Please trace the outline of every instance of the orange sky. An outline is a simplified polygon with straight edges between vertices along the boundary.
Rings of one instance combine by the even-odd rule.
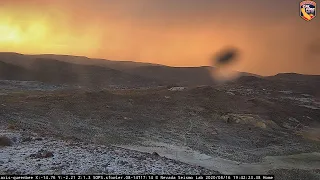
[[[240,61],[234,66],[236,70],[245,71],[265,75],[274,74],[280,72],[296,72],[310,74],[320,74],[320,59],[319,54],[312,54],[308,48],[311,43],[317,44],[320,52],[320,16],[310,22],[306,22],[299,17],[299,1],[295,0],[291,1],[283,0],[276,1],[236,0],[100,0],[0,0],[0,51],[11,51],[30,54],[37,54],[46,53],[80,55],[91,57],[118,60],[130,60],[163,64],[174,66],[195,66],[208,65],[210,56],[224,47],[230,45],[237,47],[241,50]]]

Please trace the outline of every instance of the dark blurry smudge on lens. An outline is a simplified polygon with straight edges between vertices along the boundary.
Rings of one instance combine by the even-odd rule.
[[[239,50],[235,48],[225,48],[219,52],[214,55],[211,60],[211,67],[212,65],[211,72],[210,72],[212,77],[216,82],[221,83],[234,80],[240,76],[240,73],[234,70],[233,70],[231,65],[236,61],[237,61],[239,54]]]
[[[223,50],[215,55],[212,60],[213,62],[213,66],[218,66],[227,65],[234,62],[236,59],[238,55],[238,50],[234,48],[229,48],[224,50]]]

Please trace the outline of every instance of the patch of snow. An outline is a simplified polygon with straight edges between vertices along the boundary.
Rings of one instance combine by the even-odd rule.
[[[186,87],[173,87],[167,90],[171,91],[182,91],[186,89]]]
[[[302,94],[302,96],[307,97],[312,97],[312,95],[306,94]]]
[[[304,107],[312,109],[320,109],[320,102],[313,98],[307,97],[302,97],[304,98],[298,97],[281,97],[284,99],[288,99],[298,102],[301,107]]]
[[[236,94],[232,92],[227,92],[227,94],[234,96]]]
[[[41,141],[21,142],[13,145],[0,148],[0,174],[6,174],[10,173],[17,174],[214,174],[215,172],[207,169],[179,162],[161,157],[155,157],[150,154],[119,148],[94,145],[88,145],[81,143],[74,143],[57,140],[50,138],[45,138]],[[30,155],[36,154],[40,151],[47,151],[53,153],[53,157],[43,158],[36,158]],[[20,136],[18,132],[1,131],[0,135],[12,136]]]
[[[287,94],[292,94],[292,91],[279,91],[280,93]]]
[[[310,109],[314,109],[315,110],[320,109],[320,108],[314,106],[306,105],[301,105],[299,106],[305,107]]]

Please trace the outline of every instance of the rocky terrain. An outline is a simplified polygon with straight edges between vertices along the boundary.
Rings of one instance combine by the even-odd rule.
[[[0,172],[5,173],[117,173],[133,173],[137,174],[154,173],[172,174],[179,173],[213,174],[217,173],[230,174],[275,174],[278,179],[319,179],[320,155],[320,95],[318,91],[320,84],[320,77],[295,74],[281,74],[271,77],[245,76],[229,83],[197,86],[193,84],[177,87],[164,83],[160,86],[139,85],[136,81],[138,88],[114,88],[102,87],[90,89],[73,84],[60,85],[56,83],[13,80],[0,81],[0,122],[2,126],[1,136],[17,136],[15,143],[0,148],[1,161]],[[22,140],[25,136],[42,137],[40,142],[32,138],[27,141]],[[97,163],[84,167],[83,162]],[[28,169],[26,163],[37,162]],[[26,164],[18,167],[18,163]]]
[[[217,174],[218,172],[195,166],[190,165],[162,157],[157,154],[139,153],[141,152],[108,146],[101,146],[71,141],[63,141],[50,138],[39,137],[37,134],[24,131],[5,130],[3,126],[0,132],[0,143],[4,146],[3,137],[8,137],[12,145],[0,148],[0,174],[56,174],[114,174],[118,175],[127,174]]]

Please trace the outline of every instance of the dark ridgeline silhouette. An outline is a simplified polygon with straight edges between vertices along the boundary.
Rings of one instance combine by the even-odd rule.
[[[157,65],[136,64],[129,66],[125,63],[125,68],[122,68],[123,61],[118,64],[113,61],[113,67],[117,67],[118,69],[109,68],[108,65],[89,65],[90,59],[83,57],[75,57],[81,60],[84,58],[89,62],[85,65],[78,62],[78,64],[54,59],[40,57],[35,55],[31,56],[12,53],[0,53],[0,80],[23,80],[38,81],[53,84],[62,84],[93,88],[147,88],[159,86],[168,86],[172,85],[177,86],[187,86],[216,85],[213,79],[210,71],[216,71],[218,68],[210,67],[172,67]],[[247,73],[240,73],[242,77],[229,82],[258,87],[267,87],[271,89],[295,89],[315,96],[319,90],[320,82],[319,76],[315,75],[303,75],[291,73],[287,73],[279,74],[275,76],[265,77]],[[227,65],[233,62],[238,55],[238,51],[234,49],[226,49],[215,60]],[[67,56],[69,59],[73,56]],[[103,63],[102,59],[99,63]],[[222,69],[224,67],[217,67]],[[97,59],[95,63],[99,61]]]
[[[22,67],[7,63],[3,62],[0,61],[0,79],[3,80],[32,80],[32,73],[26,69]]]
[[[77,73],[73,71],[73,66],[74,65],[61,62],[54,60],[46,59],[42,59],[38,58],[40,59],[35,59],[31,66],[32,70],[34,73],[34,79],[36,79],[43,82],[58,83],[67,83],[67,84],[71,83],[75,83],[79,82],[79,77]]]
[[[166,85],[170,85],[175,84],[176,86],[199,85],[213,85],[214,83],[213,79],[212,79],[209,71],[208,70],[209,67],[179,67],[157,66],[142,66],[144,67],[139,67],[128,70],[127,71],[128,73],[144,77],[147,77],[158,80],[162,82]]]
[[[23,55],[21,59],[22,63],[20,64],[18,58],[14,58],[14,64],[9,63],[8,64],[9,60],[0,57],[0,79],[5,80],[23,80],[38,81],[53,84],[61,84],[72,85],[90,88],[102,88],[107,87],[120,88],[124,88],[128,87],[133,88],[147,86],[154,86],[161,83],[154,80],[130,74],[117,70],[106,67],[93,65],[86,65],[76,64],[65,62],[60,61],[53,59],[38,58],[32,59],[26,59]]]
[[[32,80],[50,83],[67,84],[73,84],[83,86],[104,87],[108,86],[117,87],[153,87],[153,86],[173,84],[185,86],[192,85],[214,85],[215,83],[210,72],[215,71],[215,68],[207,66],[197,67],[171,67],[162,65],[146,63],[139,63],[127,61],[115,61],[96,59],[91,59],[86,57],[57,55],[25,55],[14,53],[0,53],[0,61],[4,62],[10,65],[15,65],[28,71],[29,76],[25,76]],[[240,73],[243,75],[254,75],[247,73]],[[22,78],[15,78],[18,80]]]
[[[149,85],[150,87],[154,84],[152,80],[137,76],[132,75],[116,70],[105,67],[90,65],[84,65],[69,63],[51,59],[46,59],[38,58],[33,62],[32,69],[35,74],[34,78],[40,81],[61,84],[69,84],[78,85],[82,86],[95,88],[96,87],[105,87],[116,86],[120,88],[123,87],[136,87]]]

